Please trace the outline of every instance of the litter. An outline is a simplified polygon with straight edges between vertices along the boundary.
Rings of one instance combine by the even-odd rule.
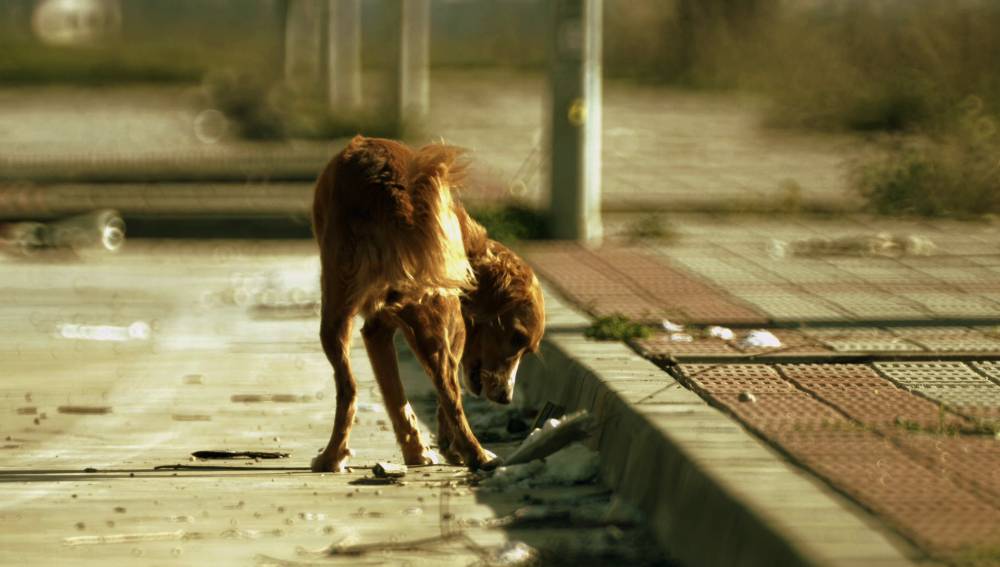
[[[685,333],[674,332],[676,333],[670,333],[669,337],[671,342],[690,343],[694,341],[694,339],[692,335]]]
[[[407,466],[403,465],[385,462],[379,462],[374,465],[373,469],[373,473],[376,478],[403,478],[407,473]]]
[[[492,556],[485,561],[485,565],[500,567],[509,567],[529,565],[535,564],[539,557],[538,551],[524,543],[519,541],[509,541]]]
[[[94,536],[77,536],[64,538],[63,543],[69,546],[107,544],[134,543],[190,539],[198,538],[202,535],[182,530],[175,531],[122,534],[96,535]]]
[[[101,415],[111,413],[112,409],[111,407],[103,406],[58,406],[57,411],[61,414],[93,415]]]
[[[674,323],[666,319],[664,319],[661,323],[662,328],[667,332],[676,333],[684,331],[685,327],[682,325]]]
[[[725,341],[729,341],[735,339],[735,334],[730,328],[718,326],[712,326],[706,329],[707,336],[718,338]]]
[[[760,348],[777,348],[782,346],[780,339],[768,330],[758,329],[749,332],[740,342],[738,346],[745,349]]]
[[[541,429],[534,430],[528,437],[505,461],[507,465],[513,465],[547,457],[573,442],[586,438],[596,426],[596,421],[584,409],[561,420],[548,419]]]
[[[770,243],[770,255],[775,258],[785,258],[791,256],[813,257],[820,256],[857,256],[880,257],[925,256],[933,254],[937,249],[936,245],[925,237],[914,235],[901,236],[883,232],[870,236],[854,236],[835,238],[814,238],[788,242],[775,239]]]
[[[234,459],[272,459],[287,458],[290,453],[280,452],[242,451],[230,451],[204,450],[191,453],[192,456],[198,459],[209,460]]]
[[[756,403],[757,399],[755,395],[751,392],[747,391],[744,391],[739,394],[738,399],[741,402]]]
[[[481,481],[480,486],[497,491],[540,486],[567,486],[590,482],[596,478],[599,471],[599,454],[579,444],[575,444],[541,460],[534,460],[526,463],[507,465],[497,468],[491,476]]]

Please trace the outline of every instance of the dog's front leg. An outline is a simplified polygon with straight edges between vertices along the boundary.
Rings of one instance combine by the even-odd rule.
[[[311,468],[315,472],[341,472],[345,469],[347,461],[352,453],[348,446],[350,434],[356,411],[357,385],[351,369],[349,356],[353,311],[347,309],[335,310],[324,305],[321,318],[320,337],[324,351],[333,368],[336,391],[336,411],[331,437],[325,449],[313,459]]]
[[[465,328],[458,297],[453,296],[436,296],[405,308],[399,315],[405,324],[404,331],[409,344],[427,371],[438,393],[439,421],[446,422],[451,435],[448,449],[462,456],[466,465],[473,469],[493,469],[501,463],[496,455],[481,446],[471,430],[462,405],[458,372],[465,339]]]
[[[437,440],[440,453],[446,460],[449,464],[458,465],[465,464],[462,456],[456,449],[453,442],[454,436],[452,428],[451,420],[442,406],[439,404],[436,412],[438,428],[437,431]]]
[[[365,321],[362,332],[367,352],[401,451],[406,465],[417,465],[436,464],[440,462],[439,457],[422,442],[418,428],[416,415],[406,398],[400,376],[393,339],[395,327],[379,315]]]

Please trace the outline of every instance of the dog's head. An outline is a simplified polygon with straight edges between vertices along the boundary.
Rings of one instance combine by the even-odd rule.
[[[530,267],[506,247],[494,241],[489,241],[485,255],[471,260],[477,281],[476,288],[464,298],[463,307],[467,336],[462,362],[466,388],[477,396],[483,396],[497,403],[507,404],[512,401],[517,369],[523,356],[538,350],[544,330],[545,318],[541,287]]]

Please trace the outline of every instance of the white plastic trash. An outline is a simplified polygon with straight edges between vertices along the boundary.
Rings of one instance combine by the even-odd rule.
[[[768,330],[758,329],[749,332],[738,345],[743,348],[777,348],[782,346],[780,339]]]
[[[712,337],[727,341],[735,339],[735,333],[730,329],[726,327],[712,326],[707,329],[707,334]]]

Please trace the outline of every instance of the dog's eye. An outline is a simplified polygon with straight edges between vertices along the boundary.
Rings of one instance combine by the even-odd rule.
[[[514,332],[510,340],[512,347],[519,350],[528,346],[530,341],[528,335],[522,332]]]

